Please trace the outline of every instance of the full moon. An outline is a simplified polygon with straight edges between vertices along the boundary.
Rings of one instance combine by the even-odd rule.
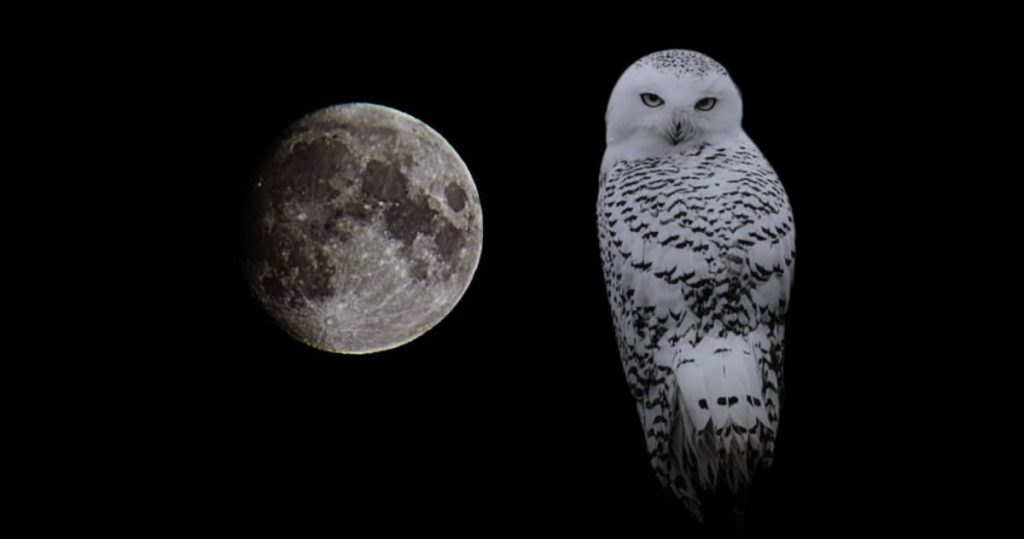
[[[478,192],[465,164],[443,137],[418,119],[388,107],[362,103],[334,106],[311,113],[290,126],[269,153],[259,172],[246,212],[247,247],[245,265],[250,287],[274,320],[291,336],[318,349],[339,353],[370,353],[394,348],[410,342],[434,327],[453,309],[469,286],[478,264],[482,245],[482,214]]]

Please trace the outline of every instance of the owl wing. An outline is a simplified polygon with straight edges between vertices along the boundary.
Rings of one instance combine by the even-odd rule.
[[[785,316],[788,309],[795,266],[795,230],[793,214],[786,192],[775,171],[749,138],[743,137],[741,143],[721,160],[718,173],[724,186],[721,196],[724,211],[729,217],[718,241],[727,248],[726,264],[737,278],[735,289],[741,292],[735,308],[724,313],[726,325],[733,328],[736,333],[746,333],[753,346],[761,377],[761,398],[772,434],[777,430],[782,380],[782,364],[784,344]],[[773,439],[768,442],[766,457],[770,460],[773,447]]]
[[[683,274],[665,270],[672,262],[672,246],[683,239],[669,237],[659,219],[656,201],[659,191],[680,181],[678,171],[654,158],[634,161],[620,161],[610,168],[601,185],[598,200],[598,233],[607,292],[620,355],[628,387],[635,400],[655,475],[664,486],[670,484],[670,440],[673,418],[678,415],[678,386],[672,379],[674,375],[673,362],[657,352],[665,347],[663,341],[671,328],[693,318],[682,294]],[[691,510],[697,511],[698,502],[693,497]]]

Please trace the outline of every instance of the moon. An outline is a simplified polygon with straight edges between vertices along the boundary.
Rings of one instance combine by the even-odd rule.
[[[414,340],[442,321],[464,295],[478,266],[482,244],[482,211],[476,186],[465,163],[441,135],[412,116],[384,106],[362,103],[326,107],[302,118],[287,128],[260,168],[246,210],[246,273],[250,288],[277,324],[293,337],[313,347],[334,353],[363,354],[395,348]]]

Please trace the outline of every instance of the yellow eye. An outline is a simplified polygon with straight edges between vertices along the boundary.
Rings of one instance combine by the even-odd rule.
[[[664,100],[657,95],[652,93],[641,93],[640,95],[643,102],[646,106],[651,107],[656,107],[660,106],[664,104]]]
[[[708,111],[712,109],[715,105],[717,101],[714,97],[705,97],[696,102],[695,107],[697,110],[704,111]]]

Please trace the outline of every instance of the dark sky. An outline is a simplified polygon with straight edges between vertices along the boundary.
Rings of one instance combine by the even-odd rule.
[[[871,397],[891,393],[872,365],[870,327],[886,314],[866,295],[869,267],[855,262],[853,253],[888,231],[865,222],[868,214],[887,211],[884,200],[866,208],[854,133],[865,106],[850,96],[858,61],[847,54],[822,64],[820,50],[763,39],[651,37],[641,39],[571,38],[549,30],[524,28],[495,35],[393,36],[383,43],[362,34],[304,40],[301,32],[252,31],[238,40],[204,35],[201,47],[182,36],[180,52],[171,47],[161,58],[174,68],[149,82],[171,99],[166,114],[179,135],[175,146],[160,152],[168,173],[177,178],[166,196],[191,202],[170,229],[181,238],[172,250],[175,341],[163,367],[175,385],[164,411],[172,428],[170,469],[194,486],[195,504],[233,520],[281,525],[294,521],[333,521],[339,529],[354,521],[388,526],[405,521],[469,526],[467,513],[527,530],[551,521],[560,525],[637,526],[645,530],[690,530],[683,515],[673,516],[649,473],[641,430],[619,364],[603,286],[595,227],[597,174],[604,145],[603,109],[617,77],[634,59],[663,48],[692,48],[711,55],[729,69],[745,100],[745,128],[778,172],[794,208],[797,236],[796,278],[787,339],[786,386],[776,468],[759,481],[749,526],[775,536],[865,525],[886,517],[883,508],[865,508],[865,496],[877,501],[894,464],[904,456],[897,427],[883,420],[890,403]],[[291,340],[268,320],[245,287],[240,268],[239,212],[256,163],[284,127],[304,114],[328,105],[356,101],[379,103],[410,113],[439,131],[461,155],[475,178],[484,211],[484,248],[477,274],[461,303],[442,323],[412,344],[376,355],[349,357],[319,352]]]

